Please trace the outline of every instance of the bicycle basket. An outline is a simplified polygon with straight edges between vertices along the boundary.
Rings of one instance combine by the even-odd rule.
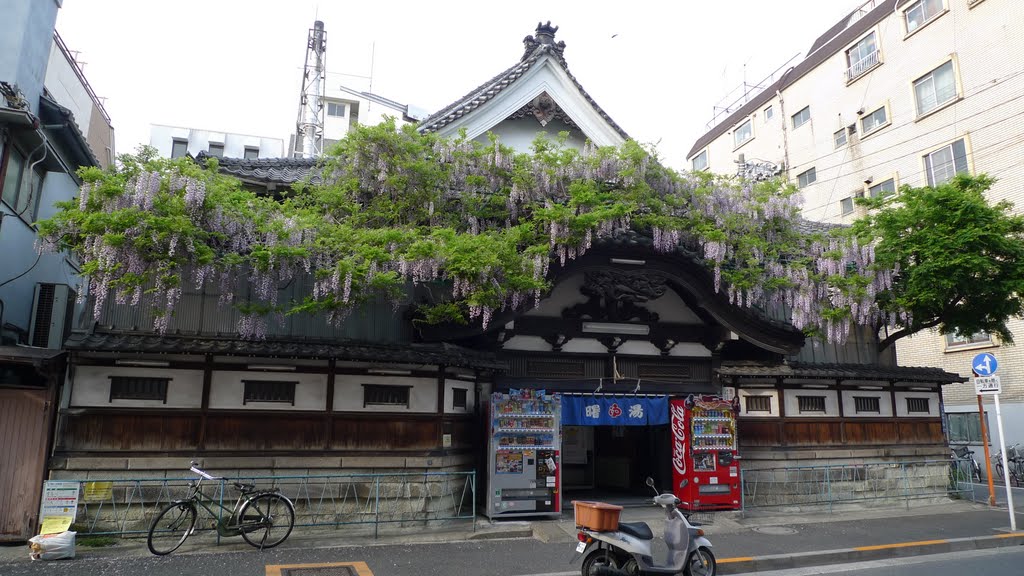
[[[963,446],[954,449],[953,452],[957,458],[962,459],[967,457],[970,451],[968,446]]]
[[[688,520],[692,523],[698,523],[702,525],[709,525],[714,523],[715,513],[712,511],[696,511],[692,512],[688,512]]]
[[[1016,460],[1020,458],[1019,450],[1016,445],[1008,448],[1007,451],[1007,460]]]

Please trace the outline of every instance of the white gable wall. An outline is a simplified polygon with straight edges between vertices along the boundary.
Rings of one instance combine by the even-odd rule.
[[[568,131],[570,135],[566,142],[567,147],[582,149],[586,139],[579,131],[558,120],[551,120],[546,126],[542,126],[539,121],[531,116],[506,120],[474,139],[485,144],[490,144],[489,133],[496,135],[500,144],[512,147],[518,152],[527,152],[531,150],[532,143],[539,133],[547,133],[553,140],[561,131]]]

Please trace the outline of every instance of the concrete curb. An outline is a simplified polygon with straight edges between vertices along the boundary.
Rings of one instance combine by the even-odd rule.
[[[802,553],[718,559],[719,574],[736,574],[762,571],[790,569],[831,564],[889,559],[931,554],[977,550],[1024,545],[1024,531],[999,535],[898,543]]]
[[[524,528],[522,529],[509,530],[487,531],[479,530],[472,533],[468,533],[466,539],[471,540],[503,539],[514,538],[534,538],[534,532],[532,528]]]

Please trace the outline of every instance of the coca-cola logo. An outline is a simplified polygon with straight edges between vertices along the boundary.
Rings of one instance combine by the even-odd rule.
[[[622,411],[619,407],[617,403],[612,403],[608,409],[608,413],[611,418],[618,418],[622,413]]]
[[[673,451],[672,458],[673,466],[676,472],[681,475],[686,474],[686,467],[685,463],[686,449],[685,410],[684,406],[680,405],[672,405],[671,410],[671,427],[673,435]]]

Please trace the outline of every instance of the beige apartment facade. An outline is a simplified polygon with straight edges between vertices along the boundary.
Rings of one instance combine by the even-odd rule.
[[[817,39],[805,58],[699,137],[686,157],[690,168],[718,173],[782,174],[802,191],[804,216],[812,220],[849,224],[865,213],[854,198],[894,193],[902,185],[921,186],[940,183],[961,172],[990,175],[997,180],[990,192],[991,201],[1008,200],[1024,211],[1024,165],[1019,160],[1024,147],[1024,18],[1015,0],[872,0],[858,7]],[[898,361],[901,366],[932,366],[970,377],[972,357],[981,352],[991,352],[998,359],[1007,445],[1024,442],[1024,350],[1004,344],[982,333],[968,338],[943,336],[932,330],[897,342]],[[943,403],[950,444],[980,444],[977,397],[970,382],[943,386]],[[1016,320],[1009,325],[1018,338],[1024,338],[1024,322]]]

